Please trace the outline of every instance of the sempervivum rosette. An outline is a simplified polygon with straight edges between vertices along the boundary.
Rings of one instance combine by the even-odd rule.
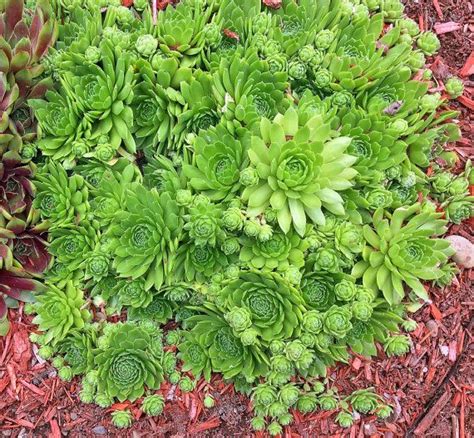
[[[196,280],[200,281],[205,281],[211,277],[229,264],[229,258],[219,248],[208,245],[203,245],[190,244],[186,245],[181,245],[178,251],[176,261],[176,268],[173,274],[175,279],[179,281],[191,281]]]
[[[306,230],[307,216],[316,224],[324,224],[325,219],[322,207],[339,216],[345,213],[344,202],[338,191],[348,189],[352,185],[351,181],[358,172],[351,167],[357,158],[345,153],[351,141],[350,137],[340,137],[331,139],[331,129],[329,123],[324,123],[321,116],[315,115],[300,127],[298,111],[290,107],[284,115],[278,115],[273,122],[263,118],[260,125],[260,136],[253,136],[249,153],[250,160],[257,170],[259,180],[257,185],[245,189],[243,196],[248,204],[248,214],[253,215],[261,214],[269,206],[278,211],[278,222],[282,230],[287,233],[292,225],[299,234],[303,236]]]
[[[170,262],[175,250],[177,233],[180,227],[179,211],[176,202],[172,200],[170,194],[165,192],[160,194],[154,189],[149,191],[136,182],[127,192],[124,201],[124,209],[116,214],[106,236],[110,238],[109,248],[114,254],[113,265],[120,276],[135,279],[145,277],[145,286],[148,290],[154,285],[157,289],[161,286],[164,280],[165,267],[162,260],[168,260],[167,270],[173,269]]]
[[[173,131],[174,142],[178,145],[185,143],[191,143],[195,137],[202,130],[206,130],[217,125],[220,120],[220,115],[217,110],[217,105],[215,101],[212,97],[212,77],[209,73],[198,70],[194,74],[193,80],[189,83],[184,81],[180,82],[180,90],[185,103],[182,113],[178,115],[177,121]]]
[[[94,147],[98,145],[98,139],[104,135],[109,137],[108,143],[114,152],[123,145],[128,152],[135,153],[136,146],[130,130],[133,123],[133,113],[130,107],[133,96],[134,77],[130,53],[124,53],[107,40],[103,40],[100,45],[101,65],[84,62],[84,58],[76,54],[66,61],[68,68],[66,72],[60,73],[63,86],[60,93],[48,92],[46,96],[49,102],[38,100],[32,101],[40,126],[46,136],[37,144],[44,155],[63,161],[67,166],[72,167],[78,158],[97,156]]]
[[[0,19],[2,23],[0,30],[1,45],[0,52],[2,63],[0,74],[0,156],[6,146],[20,149],[24,140],[31,141],[35,136],[33,119],[31,110],[26,104],[27,99],[32,99],[42,97],[47,89],[53,86],[51,78],[42,76],[44,68],[39,62],[41,58],[47,54],[48,50],[55,42],[58,31],[58,24],[52,16],[51,6],[46,1],[37,2],[35,11],[25,11],[24,0],[11,0],[2,3]]]
[[[295,233],[291,231],[285,235],[283,232],[275,232],[268,240],[262,241],[258,239],[242,236],[241,241],[243,246],[240,252],[240,260],[258,269],[285,271],[291,266],[301,268],[304,264],[304,253],[309,245],[307,241],[301,238]]]
[[[64,339],[72,329],[82,329],[85,324],[90,318],[90,314],[88,310],[84,308],[85,303],[82,291],[76,287],[72,281],[68,281],[64,289],[60,289],[51,284],[47,284],[47,289],[45,293],[38,295],[37,302],[34,306],[37,315],[32,322],[38,325],[39,329],[46,332],[44,337],[45,343],[51,342],[54,344]]]
[[[238,51],[231,59],[223,58],[213,76],[213,86],[214,98],[218,103],[218,107],[227,121],[226,126],[231,133],[239,125],[251,128],[263,117],[273,118],[279,112],[284,111],[288,103],[284,98],[284,91],[287,85],[287,74],[282,72],[270,73],[267,64],[260,60],[254,50],[250,50],[247,54]]]
[[[127,323],[113,327],[111,332],[107,337],[107,341],[95,357],[95,361],[98,371],[98,389],[100,393],[105,393],[110,397],[123,401],[127,399],[133,401],[142,396],[145,390],[145,385],[150,389],[158,389],[163,379],[163,371],[159,361],[147,350],[153,339],[146,330],[134,324]]]
[[[185,103],[183,97],[179,91],[179,84],[190,81],[192,76],[189,68],[181,67],[178,61],[173,58],[164,58],[157,54],[153,59],[152,63],[142,59],[137,62],[137,67],[140,79],[134,87],[134,98],[132,104],[134,119],[133,133],[137,139],[138,146],[143,148],[152,155],[157,150],[162,151],[167,147],[176,147],[172,142],[172,131],[175,124],[177,115],[180,114]]]
[[[210,380],[211,372],[221,372],[225,378],[231,378],[240,375],[250,380],[264,374],[268,369],[269,358],[258,345],[243,345],[242,341],[234,334],[232,329],[215,306],[209,304],[199,309],[203,314],[190,317],[187,321],[191,326],[191,330],[185,334],[185,339],[179,346],[180,356],[184,363],[183,371],[191,370],[195,376],[203,374],[206,379]]]
[[[80,221],[85,216],[89,209],[89,204],[88,199],[89,189],[83,178],[79,175],[74,175],[69,177],[63,167],[57,164],[50,162],[42,168],[36,177],[37,194],[33,204],[40,212],[42,217],[52,228]]]
[[[376,291],[381,290],[388,303],[395,304],[401,302],[405,295],[404,283],[419,297],[428,301],[426,290],[420,280],[432,280],[442,277],[443,273],[441,267],[454,252],[447,240],[431,238],[443,234],[446,230],[446,221],[441,218],[442,214],[429,211],[423,211],[420,204],[415,204],[408,208],[403,207],[395,210],[390,220],[384,218],[384,209],[378,209],[373,215],[373,226],[368,225],[364,226],[364,236],[367,242],[362,254],[364,259],[354,266],[352,273],[356,278],[362,277],[364,286]]]
[[[285,339],[298,335],[300,329],[299,323],[305,310],[302,297],[298,291],[287,283],[277,274],[254,271],[249,272],[241,272],[238,278],[227,283],[219,295],[219,300],[229,312],[235,308],[244,308],[248,310],[251,322],[251,327],[256,330],[258,336],[262,341],[267,343],[275,339]]]
[[[50,234],[51,239],[50,252],[56,257],[56,261],[63,264],[67,264],[70,271],[77,269],[83,263],[87,256],[93,249],[98,240],[98,236],[97,225],[84,220],[80,225],[68,225],[61,228],[54,229]]]
[[[58,352],[62,357],[66,363],[71,369],[74,375],[86,373],[92,369],[94,364],[94,357],[93,348],[95,348],[96,336],[96,332],[90,324],[85,326],[83,330],[72,330],[58,345]]]
[[[174,7],[167,7],[158,12],[158,16],[155,23],[149,20],[147,26],[151,32],[153,32],[158,39],[160,48],[164,53],[173,57],[180,58],[184,57],[187,64],[192,65],[199,60],[199,56],[204,47],[205,36],[203,30],[211,15],[213,9],[204,7],[205,3],[200,1],[192,2],[180,3],[173,1],[172,3],[179,3]]]
[[[34,302],[34,293],[39,292],[44,292],[46,288],[45,288],[44,284],[30,278],[24,273],[14,268],[8,270],[0,269],[0,336],[4,336],[8,333],[10,325],[8,319],[7,319],[9,307],[17,307],[17,301]],[[5,256],[3,252],[1,256],[3,258]]]
[[[353,110],[342,117],[342,123],[341,133],[352,138],[348,151],[351,155],[356,156],[357,160],[353,166],[359,173],[356,180],[362,186],[372,181],[380,181],[383,176],[383,171],[400,164],[406,157],[407,144],[398,139],[403,133],[398,132],[383,118],[375,114],[367,114],[363,111]]]
[[[18,153],[11,150],[4,153],[0,162],[0,268],[4,267],[9,269],[13,266],[35,275],[41,274],[50,266],[51,258],[47,251],[44,233],[46,226],[37,223],[40,218],[38,211],[32,208],[33,200],[36,190],[32,181],[36,168],[33,163],[23,163]]]
[[[228,200],[235,195],[241,186],[239,178],[241,170],[247,167],[248,163],[247,151],[249,146],[249,136],[246,130],[239,136],[231,135],[223,125],[202,132],[194,141],[194,152],[193,165],[184,165],[184,173],[190,180],[191,187],[205,194],[213,201]]]

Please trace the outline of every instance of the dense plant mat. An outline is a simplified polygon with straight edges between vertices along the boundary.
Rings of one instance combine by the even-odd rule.
[[[450,224],[460,224],[473,216],[471,162],[459,172],[456,152],[444,150],[445,143],[461,139],[455,111],[447,109],[446,102],[464,95],[463,80],[448,76],[442,89],[433,91],[425,57],[434,55],[440,46],[437,36],[404,16],[400,1],[324,1],[282,2],[193,0],[157,7],[157,3],[83,2],[66,1],[30,3],[8,0],[2,5],[4,109],[2,115],[0,323],[3,334],[8,332],[7,308],[24,301],[37,329],[29,338],[40,346],[37,357],[51,361],[64,382],[80,376],[80,401],[111,408],[111,421],[117,428],[132,426],[135,406],[151,418],[162,414],[168,387],[200,394],[204,408],[214,409],[216,397],[198,381],[217,381],[251,397],[252,429],[278,435],[302,415],[325,411],[343,427],[350,427],[360,415],[391,416],[396,407],[371,387],[339,392],[327,370],[357,358],[376,356],[380,347],[388,357],[406,355],[413,344],[408,333],[419,329],[409,314],[429,304],[428,281],[441,288],[450,284],[458,270],[450,258],[470,266],[465,249],[442,238]]]

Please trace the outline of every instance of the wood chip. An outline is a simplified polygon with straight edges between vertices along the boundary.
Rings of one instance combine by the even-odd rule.
[[[461,24],[454,22],[447,22],[445,23],[437,23],[434,25],[434,29],[436,33],[438,35],[456,31],[462,28]]]
[[[438,16],[442,21],[444,18],[444,16],[440,6],[438,0],[433,0],[433,4],[438,15]]]
[[[451,391],[447,390],[437,401],[427,413],[414,432],[415,436],[420,436],[424,434],[429,428],[441,411],[451,398]]]

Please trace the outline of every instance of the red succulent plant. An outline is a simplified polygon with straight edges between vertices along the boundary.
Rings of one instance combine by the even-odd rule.
[[[34,176],[35,168],[34,163],[23,164],[18,153],[14,151],[6,151],[0,163],[0,267],[9,269],[13,266],[35,276],[47,270],[52,258],[47,251],[43,225],[36,225],[39,218],[38,212],[32,208],[32,203],[35,192],[35,188],[31,180]]]
[[[47,52],[56,39],[58,30],[57,24],[52,15],[48,0],[39,0],[29,26],[24,19],[24,0],[6,0],[0,14],[0,153],[13,145],[18,150],[24,141],[30,141],[34,138],[34,134],[32,113],[25,104],[27,99],[34,98],[40,98],[53,84],[50,78],[38,79],[45,69],[38,62]]]
[[[0,336],[4,336],[9,331],[9,323],[7,318],[8,308],[16,306],[18,301],[31,302],[33,301],[33,293],[42,291],[46,288],[43,284],[30,278],[25,277],[23,273],[19,271],[15,271],[0,270]]]

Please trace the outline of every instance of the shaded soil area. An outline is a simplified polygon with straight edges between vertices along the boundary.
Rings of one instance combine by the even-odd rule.
[[[412,335],[413,344],[410,354],[400,358],[387,358],[381,350],[378,357],[370,360],[355,355],[350,364],[330,371],[330,379],[343,395],[359,388],[372,386],[395,407],[393,415],[383,422],[373,417],[362,417],[351,429],[343,430],[334,423],[334,412],[320,412],[305,416],[295,415],[295,423],[285,430],[285,438],[308,437],[382,437],[421,436],[447,438],[474,436],[474,345],[473,340],[474,270],[463,270],[449,288],[429,290],[433,302],[414,315],[420,327]],[[13,328],[7,338],[0,338],[0,437],[134,437],[264,437],[252,432],[249,423],[251,418],[249,400],[237,394],[216,375],[210,383],[200,382],[193,393],[183,395],[176,386],[164,385],[160,391],[167,400],[164,415],[154,418],[144,417],[136,404],[116,404],[113,408],[130,408],[136,420],[131,428],[126,431],[115,429],[110,422],[110,411],[93,405],[82,404],[78,399],[79,381],[65,383],[58,379],[54,369],[36,355],[36,347],[29,342],[28,333],[33,330],[29,317],[25,317],[20,309],[12,313]],[[460,168],[466,159],[473,156],[474,124],[474,100],[474,3],[466,0],[406,0],[406,12],[425,29],[437,31],[443,47],[437,57],[430,60],[434,69],[433,88],[442,92],[444,80],[454,73],[464,78],[466,89],[464,95],[450,105],[459,109],[463,139],[448,147],[457,151],[461,159]],[[459,234],[472,240],[474,221],[459,226],[452,226],[449,234]],[[216,407],[204,410],[202,401],[206,393],[216,398]]]

